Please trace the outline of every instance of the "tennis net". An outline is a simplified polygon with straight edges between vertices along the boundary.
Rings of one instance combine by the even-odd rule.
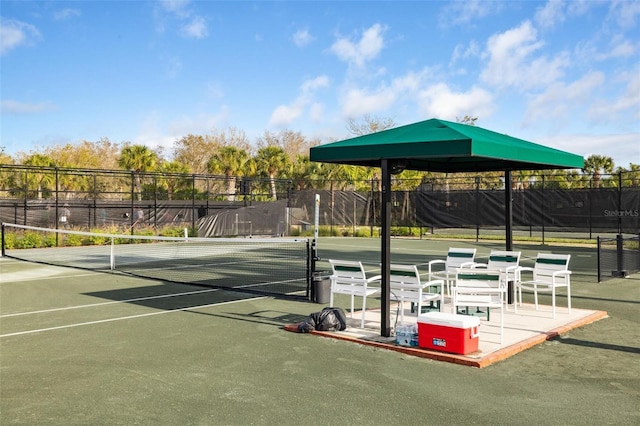
[[[166,281],[231,289],[258,293],[308,297],[310,280],[310,245],[308,239],[284,238],[194,238],[186,236],[182,237],[167,237],[115,234],[107,234],[35,227],[4,223],[2,227],[2,255],[25,261],[100,271],[116,271],[142,277]]]

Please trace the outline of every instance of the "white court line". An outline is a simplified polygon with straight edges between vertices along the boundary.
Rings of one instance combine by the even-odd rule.
[[[142,297],[122,300],[120,301],[114,301],[97,303],[49,309],[44,310],[24,312],[0,315],[0,318],[12,317],[17,316],[36,314],[47,313],[58,311],[77,309],[123,303],[129,303],[138,301],[164,298],[187,295],[197,294],[215,291],[219,291],[221,289],[210,289],[186,292],[182,293],[167,294],[163,295]]]
[[[151,316],[171,313],[204,308],[215,306],[244,302],[243,301],[264,299],[268,297],[257,297],[255,298],[224,302],[185,308],[175,309],[167,311],[154,312],[143,314],[100,320],[54,327],[32,330],[12,333],[0,335],[0,338],[24,335],[43,332],[52,331],[63,329],[76,327],[117,321]]]

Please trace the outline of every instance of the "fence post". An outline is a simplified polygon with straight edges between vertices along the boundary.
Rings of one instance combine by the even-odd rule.
[[[621,170],[618,174],[618,212],[620,213],[622,210],[622,172]],[[618,223],[618,234],[622,234],[622,215],[618,213],[617,217]]]
[[[622,234],[618,234],[616,237],[616,250],[617,270],[613,272],[614,277],[624,278],[628,276],[628,271],[624,269],[624,261],[623,244],[624,242]]]

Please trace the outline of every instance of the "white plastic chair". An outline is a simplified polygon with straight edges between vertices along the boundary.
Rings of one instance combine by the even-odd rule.
[[[428,262],[428,266],[429,280],[433,280],[440,279],[444,281],[447,291],[447,295],[451,295],[451,286],[455,279],[458,268],[471,267],[474,263],[476,252],[476,248],[450,248],[445,260],[441,259],[432,260]],[[436,265],[443,265],[443,270],[436,270]]]
[[[456,275],[455,283],[452,289],[452,299],[453,313],[458,313],[458,307],[466,307],[471,306],[488,308],[500,308],[500,345],[503,341],[504,317],[504,302],[506,291],[506,286],[503,282],[500,271],[482,271],[471,269],[459,269]]]
[[[424,303],[437,301],[437,307],[440,311],[443,300],[441,289],[444,284],[443,280],[421,281],[419,272],[416,265],[390,264],[390,289],[391,297],[400,303],[401,323],[404,323],[404,302],[407,301],[417,306],[418,315],[420,315],[422,307]],[[429,292],[434,287],[438,288],[438,292]]]
[[[571,314],[571,302],[570,279],[571,272],[568,268],[571,255],[542,253],[538,253],[534,267],[520,267],[518,270],[519,277],[515,284],[518,297],[515,306],[516,314],[518,304],[522,305],[522,289],[534,292],[535,309],[538,310],[538,292],[546,292],[551,293],[552,299],[552,314],[554,319],[556,316],[556,289],[566,287],[567,291],[567,301],[568,313]],[[532,278],[529,280],[522,281],[522,273],[528,274],[531,273]]]
[[[513,302],[514,304],[516,299],[515,288],[515,283],[518,279],[518,272],[521,255],[521,251],[507,251],[491,250],[487,263],[474,263],[471,267],[474,269],[481,269],[495,271],[499,271],[504,285],[508,287],[509,282],[513,282]]]
[[[366,307],[366,297],[382,291],[379,286],[372,286],[370,285],[381,280],[380,274],[368,278],[361,262],[357,261],[338,260],[330,259],[329,262],[332,268],[330,301],[329,306],[333,307],[334,294],[345,294],[350,296],[351,314],[351,318],[353,318],[355,296],[362,296],[362,314],[361,327],[364,328]]]

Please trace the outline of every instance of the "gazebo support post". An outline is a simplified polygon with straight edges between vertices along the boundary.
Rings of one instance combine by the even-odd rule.
[[[513,225],[513,218],[512,209],[513,205],[512,188],[512,179],[510,170],[505,170],[504,174],[505,194],[505,236],[506,246],[505,250],[512,251],[513,247],[512,229]]]
[[[382,292],[381,315],[381,337],[390,337],[391,333],[390,326],[390,241],[391,197],[391,173],[389,165],[389,160],[381,159],[382,188],[381,223],[381,288]]]

